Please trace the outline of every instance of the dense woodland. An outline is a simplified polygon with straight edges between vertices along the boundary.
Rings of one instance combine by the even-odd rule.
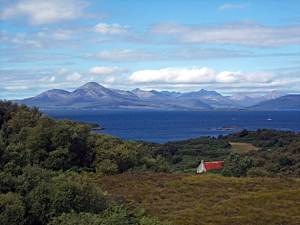
[[[0,221],[0,225],[12,224],[41,225],[47,224],[52,225],[84,224],[119,225],[133,224],[148,225],[159,224],[156,220],[145,216],[141,209],[127,209],[119,202],[110,200],[105,192],[88,180],[86,173],[91,172],[96,172],[100,174],[108,174],[121,173],[130,169],[139,169],[164,170],[164,160],[153,156],[138,144],[122,141],[118,139],[106,136],[91,134],[91,126],[69,121],[57,121],[43,115],[36,109],[32,109],[7,102],[0,102],[0,109]]]
[[[49,225],[77,224],[102,225],[157,225],[161,224],[156,218],[147,216],[142,207],[129,207],[121,198],[111,198],[109,193],[103,190],[91,177],[98,176],[102,177],[129,172],[176,173],[195,173],[195,169],[201,159],[208,160],[225,160],[225,166],[223,171],[215,171],[225,176],[283,176],[300,177],[300,133],[260,130],[255,132],[245,131],[224,137],[212,138],[207,137],[163,144],[124,141],[107,135],[101,135],[91,132],[91,125],[63,120],[55,120],[41,113],[38,109],[21,106],[8,102],[0,102],[0,224]],[[231,141],[252,143],[260,150],[243,153],[233,152],[230,145]]]

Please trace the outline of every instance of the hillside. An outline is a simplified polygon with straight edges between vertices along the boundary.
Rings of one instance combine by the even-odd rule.
[[[173,225],[252,225],[276,225],[283,224],[296,225],[300,219],[299,213],[300,205],[300,180],[287,180],[267,178],[233,178],[223,177],[219,175],[196,175],[153,173],[126,173],[124,174],[106,177],[93,177],[93,180],[106,190],[110,192],[113,198],[123,198],[128,205],[143,207],[147,213]]]
[[[123,173],[128,170],[142,168],[155,171],[162,171],[164,160],[156,158],[149,152],[136,143],[125,142],[119,139],[103,135],[95,135],[91,133],[91,125],[69,121],[58,121],[41,114],[37,109],[0,101],[0,225],[6,225],[10,224],[17,225],[100,225],[160,225],[160,222],[141,213],[142,209],[129,209],[117,202],[109,199],[106,193],[98,186],[89,182],[87,174],[95,172],[99,175]]]
[[[125,92],[121,92],[114,90],[109,89],[94,82],[90,82],[78,88],[71,92],[56,89],[47,91],[35,97],[24,99],[25,100],[16,101],[30,106],[36,106],[42,108],[76,108],[89,109],[110,108],[143,107],[146,105],[141,101],[139,101],[138,97],[132,94]],[[150,103],[148,107],[151,107]]]
[[[276,131],[270,130],[244,131],[224,137],[207,137],[161,144],[138,142],[128,142],[112,136],[96,134],[91,131],[92,125],[65,120],[55,120],[41,113],[38,109],[0,101],[0,224],[31,225],[165,225],[220,224],[251,225],[254,220],[258,225],[269,224],[297,224],[299,207],[300,145],[300,134],[295,132]],[[207,161],[224,160],[224,169],[195,176],[196,168],[202,158]]]
[[[250,108],[250,109],[255,110],[296,110],[300,110],[300,95],[286,95],[288,96],[283,96],[278,98],[266,101],[264,101],[251,107]]]

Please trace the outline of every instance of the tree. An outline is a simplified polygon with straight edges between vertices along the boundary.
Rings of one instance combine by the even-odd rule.
[[[243,157],[237,153],[231,153],[225,161],[223,171],[222,169],[222,174],[225,176],[236,176],[234,177],[246,176],[249,169],[253,167],[253,162],[251,158],[246,156],[244,157]]]
[[[98,188],[83,178],[75,175],[76,174],[62,174],[52,178],[49,182],[45,181],[41,181],[38,185],[29,192],[26,199],[26,204],[28,208],[28,215],[30,219],[30,224],[46,224],[52,217],[56,217],[64,213],[69,213],[74,212],[78,213],[83,212],[96,214],[102,212],[108,207],[108,203],[105,194]]]
[[[101,215],[88,213],[76,213],[72,212],[74,213],[64,213],[61,215],[57,217],[55,217],[47,224],[50,225],[103,225],[103,220]]]
[[[126,209],[122,207],[113,207],[100,214],[84,213],[64,213],[61,215],[52,219],[52,221],[47,225],[129,225],[134,223],[130,223],[132,219],[131,218]]]
[[[112,175],[118,173],[118,165],[111,160],[107,159],[105,159],[103,160],[97,164],[96,171],[98,173],[100,173],[104,175]]]
[[[51,199],[52,206],[51,206],[56,213],[69,212],[72,210],[76,212],[84,212],[97,213],[101,212],[107,208],[108,203],[105,194],[95,185],[82,177],[76,176],[76,174],[68,174],[66,175],[61,175],[57,177],[53,178],[51,186],[50,201]]]
[[[25,208],[20,195],[16,193],[9,192],[9,193],[4,194],[0,194],[0,225],[21,225],[25,224]]]

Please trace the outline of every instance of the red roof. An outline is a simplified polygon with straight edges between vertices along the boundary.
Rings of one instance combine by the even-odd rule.
[[[224,162],[222,161],[215,161],[213,162],[204,162],[204,164],[206,171],[211,170],[222,169],[223,167]]]

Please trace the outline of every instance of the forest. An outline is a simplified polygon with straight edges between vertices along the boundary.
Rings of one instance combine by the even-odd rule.
[[[249,187],[255,183],[263,189],[274,183],[285,194],[294,195],[299,192],[300,185],[294,178],[300,178],[300,134],[295,132],[265,130],[249,131],[245,130],[231,135],[214,138],[206,137],[163,144],[127,141],[107,135],[91,133],[92,125],[65,120],[55,120],[42,113],[36,108],[31,108],[9,102],[0,102],[0,224],[33,225],[86,225],[151,225],[176,224],[171,218],[178,217],[176,210],[164,215],[162,212],[153,211],[153,205],[143,204],[148,197],[139,190],[134,190],[140,185],[150,184],[149,186],[162,182],[179,179],[185,180],[183,184],[192,182],[201,183],[194,174],[197,166],[201,160],[225,160],[225,165],[222,171],[215,171],[200,178],[218,183],[222,182],[230,188],[231,183],[233,191],[241,191],[236,186],[239,182],[243,183],[240,188],[246,189],[244,182],[249,182]],[[249,143],[258,148],[254,151],[242,152],[233,151],[231,142]],[[277,179],[289,179],[286,186],[280,186]],[[286,193],[284,188],[293,187],[297,192]],[[119,190],[132,179],[135,183],[127,184],[125,193]],[[270,224],[280,224],[275,221],[286,221],[274,218]],[[147,186],[142,186],[142,190],[147,190]],[[131,197],[136,194],[137,201]],[[292,221],[296,218],[292,212]],[[203,224],[197,222],[188,224]]]

